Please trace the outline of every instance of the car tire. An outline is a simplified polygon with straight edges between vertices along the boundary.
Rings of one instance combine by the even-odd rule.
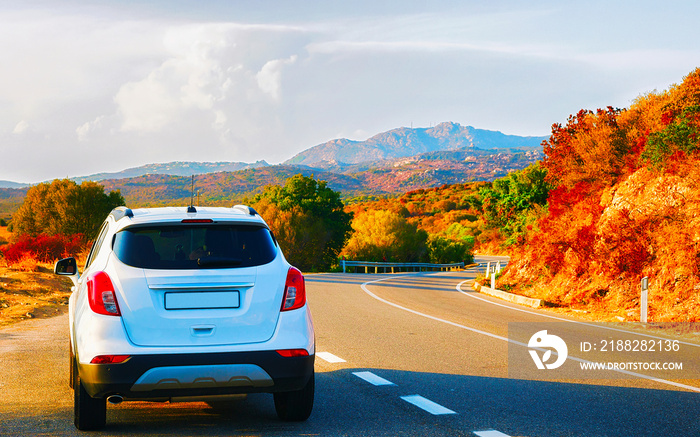
[[[70,340],[69,341],[69,375],[68,379],[69,383],[69,387],[72,389],[74,386],[74,370],[75,358],[72,350],[72,346]]]
[[[286,421],[303,421],[309,418],[313,408],[315,385],[314,373],[312,373],[307,383],[301,390],[288,392],[277,392],[273,394],[275,407],[279,419]]]
[[[106,424],[106,399],[94,398],[89,395],[85,389],[80,379],[79,373],[77,369],[77,364],[74,361],[72,374],[74,395],[74,423],[76,428],[80,430],[97,430],[103,428]]]

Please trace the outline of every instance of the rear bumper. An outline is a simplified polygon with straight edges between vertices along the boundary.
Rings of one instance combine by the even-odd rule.
[[[297,357],[284,357],[273,351],[195,354],[174,354],[134,355],[121,364],[77,364],[81,380],[86,390],[92,397],[103,398],[117,393],[126,399],[159,399],[179,397],[212,396],[245,393],[290,391],[299,390],[306,384],[313,372],[315,356]]]

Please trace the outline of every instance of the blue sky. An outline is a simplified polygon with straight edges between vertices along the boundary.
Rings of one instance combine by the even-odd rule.
[[[5,60],[0,66],[0,181],[33,182],[123,169],[149,163],[181,160],[204,161],[284,161],[304,149],[335,138],[363,139],[398,126],[428,127],[445,120],[516,135],[549,135],[552,123],[565,122],[570,113],[607,106],[628,107],[638,95],[670,87],[700,65],[700,2],[692,1],[376,1],[157,1],[5,0],[0,7],[0,46]]]

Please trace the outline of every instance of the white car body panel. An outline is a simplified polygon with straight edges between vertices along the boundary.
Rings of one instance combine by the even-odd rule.
[[[80,363],[89,363],[94,357],[102,355],[175,354],[198,353],[204,354],[211,353],[257,351],[288,349],[304,349],[311,355],[315,355],[314,329],[311,314],[307,305],[299,309],[282,313],[276,328],[270,339],[264,342],[250,344],[228,345],[207,345],[163,347],[153,346],[147,347],[134,345],[127,335],[120,318],[95,314],[89,311],[85,312],[76,321],[76,342]]]
[[[114,280],[120,309],[129,338],[134,344],[142,346],[183,346],[241,344],[263,342],[269,339],[274,333],[284,292],[284,283],[288,268],[279,255],[273,262],[263,266],[235,269],[189,270],[164,271],[133,268],[116,261],[110,267],[107,272]],[[197,292],[195,291],[231,290],[239,293],[240,304],[238,308],[217,309],[181,309],[169,310],[165,308],[165,293]],[[210,327],[212,332],[199,335],[192,331],[198,327]]]

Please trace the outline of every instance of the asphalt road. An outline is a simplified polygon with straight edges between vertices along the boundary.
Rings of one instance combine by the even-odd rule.
[[[577,351],[575,344],[607,336],[620,337],[621,333],[586,324],[550,318],[551,313],[523,308],[475,293],[464,282],[474,278],[474,271],[432,274],[324,274],[307,276],[308,301],[312,309],[317,334],[316,399],[313,415],[304,423],[278,422],[270,395],[249,395],[245,400],[216,409],[202,403],[126,403],[108,408],[106,429],[96,435],[385,436],[625,436],[700,435],[700,380],[688,377],[691,362],[700,356],[700,347],[684,339],[675,358],[686,363],[684,378],[660,377],[654,380],[635,375],[606,372],[595,378],[583,378],[574,368],[581,361],[616,360],[604,351]],[[25,322],[0,330],[0,435],[79,435],[72,423],[72,392],[68,387],[67,316]],[[563,376],[541,378],[528,354],[529,327],[538,323],[568,340],[570,358],[566,363]],[[512,377],[513,371],[525,366],[525,360],[529,366],[523,377]],[[513,351],[529,357],[520,363]]]

